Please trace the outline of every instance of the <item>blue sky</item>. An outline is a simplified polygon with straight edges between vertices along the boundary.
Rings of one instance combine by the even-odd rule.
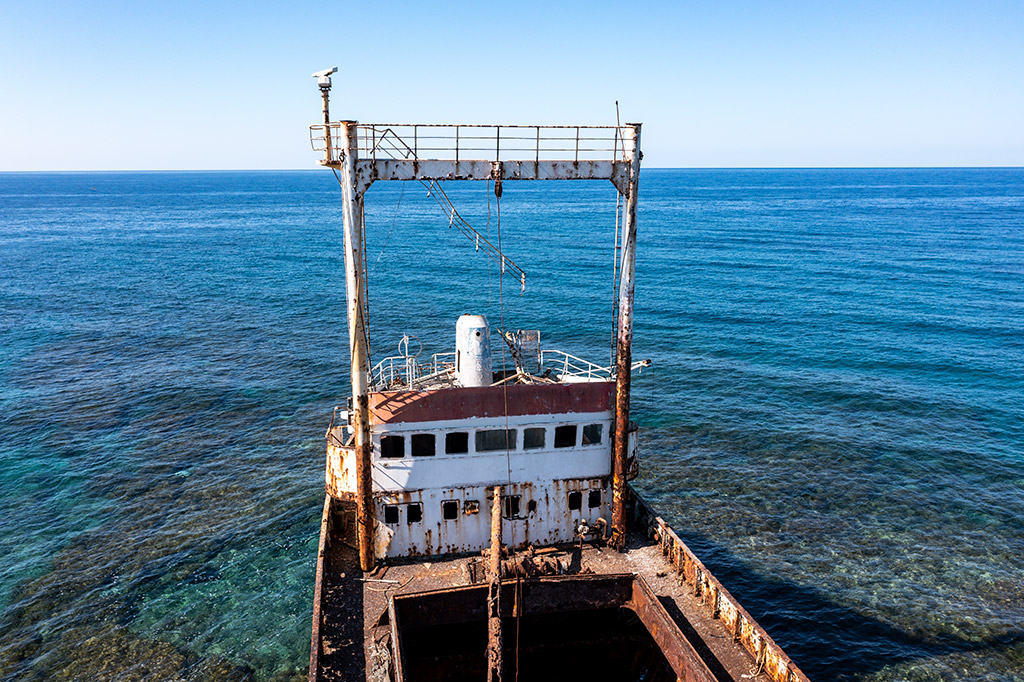
[[[644,122],[645,167],[724,167],[1024,165],[1024,2],[648,2],[364,3],[62,2],[1,0],[0,5],[0,170],[315,168],[307,131],[321,110],[312,71],[336,65],[331,114],[367,122],[444,122],[545,124],[611,124],[619,99],[623,120]]]

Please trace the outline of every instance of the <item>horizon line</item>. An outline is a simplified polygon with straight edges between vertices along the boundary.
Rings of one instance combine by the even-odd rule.
[[[1024,165],[929,165],[923,166],[851,165],[849,166],[666,166],[642,167],[640,171],[729,171],[752,170],[941,170],[996,169],[1011,170],[1024,169]],[[314,172],[325,170],[323,166],[308,168],[264,168],[180,169],[84,169],[0,170],[0,174],[35,173],[43,174],[76,173],[221,173],[244,172],[269,173],[276,172]]]

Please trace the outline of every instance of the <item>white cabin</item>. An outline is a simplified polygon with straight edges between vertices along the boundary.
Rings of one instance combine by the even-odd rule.
[[[479,368],[466,367],[465,335],[484,342],[473,349],[473,361],[491,366],[485,318],[465,315],[459,322],[459,354],[464,356],[438,371],[435,364],[422,373],[430,388],[375,372],[378,379],[368,398],[372,454],[372,486],[376,523],[375,558],[474,553],[490,545],[490,487],[503,485],[502,536],[512,547],[543,546],[574,541],[581,529],[598,527],[609,521],[615,382],[588,369],[567,370],[541,378],[524,371],[496,373],[490,385],[461,386],[461,374],[480,384]],[[342,426],[328,431],[327,491],[339,499],[353,499],[356,492],[355,454]],[[635,455],[635,433],[630,433],[630,454]]]

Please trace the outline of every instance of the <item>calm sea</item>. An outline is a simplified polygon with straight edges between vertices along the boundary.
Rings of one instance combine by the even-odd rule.
[[[635,384],[634,410],[642,426],[643,468],[636,485],[661,508],[683,537],[813,680],[1024,680],[1024,170],[1019,169],[644,171],[641,186],[635,357],[654,360]],[[326,423],[348,389],[339,190],[331,172],[0,174],[0,679],[39,680],[293,680],[306,673]],[[451,350],[458,314],[486,313],[493,325],[541,330],[545,345],[604,363],[610,352],[615,193],[609,183],[506,183],[500,205],[483,184],[447,188],[460,212],[527,272],[525,294],[454,228],[420,184],[377,185],[366,196],[373,360],[394,354],[403,332],[422,342],[422,357]]]

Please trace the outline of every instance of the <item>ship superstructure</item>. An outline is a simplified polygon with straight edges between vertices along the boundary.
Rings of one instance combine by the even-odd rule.
[[[484,315],[464,315],[457,321],[456,350],[421,367],[407,357],[386,358],[374,370],[368,401],[376,559],[478,552],[490,545],[489,494],[494,486],[503,486],[502,535],[512,547],[547,546],[593,536],[607,528],[610,509],[615,384],[609,370],[559,351],[530,350],[528,342],[514,345],[518,363],[512,371],[492,370],[489,326]],[[351,426],[331,427],[328,445],[327,490],[338,499],[357,499],[356,452]],[[627,470],[636,459],[636,428],[627,442]],[[519,331],[512,338],[537,342],[540,333]]]
[[[327,432],[326,492],[318,557],[309,679],[428,680],[583,677],[606,679],[764,680],[806,682],[806,677],[673,532],[627,484],[637,467],[637,425],[630,420],[631,373],[651,363],[632,359],[633,305],[641,126],[472,126],[331,122],[329,115],[330,70],[316,74],[323,98],[323,124],[311,126],[311,141],[341,183],[352,395],[346,407],[337,409]],[[609,180],[619,193],[616,227],[617,318],[613,362],[604,367],[561,350],[543,348],[540,330],[509,331],[492,326],[482,314],[466,314],[455,320],[453,348],[422,361],[404,336],[399,354],[370,365],[365,300],[363,197],[374,181],[421,181],[447,212],[449,225],[457,227],[524,288],[527,274],[462,218],[441,187],[446,180],[486,180],[499,203],[505,181],[570,179]]]

